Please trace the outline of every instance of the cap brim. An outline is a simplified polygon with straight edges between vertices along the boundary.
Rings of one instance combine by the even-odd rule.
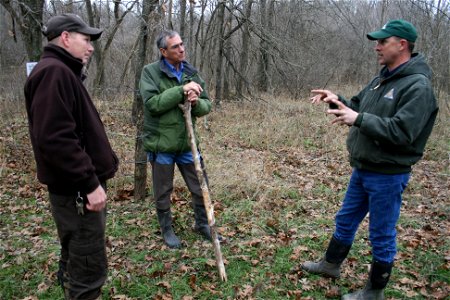
[[[392,36],[393,35],[385,31],[381,30],[379,31],[372,32],[367,34],[367,38],[370,40],[377,40],[384,39],[388,38]]]
[[[76,31],[78,32],[87,35],[88,35],[91,37],[91,41],[95,41],[95,40],[99,39],[103,31],[103,30],[96,28],[90,27],[81,29]]]

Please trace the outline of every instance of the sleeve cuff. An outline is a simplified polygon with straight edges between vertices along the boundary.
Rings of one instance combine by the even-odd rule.
[[[83,193],[84,191],[87,195],[88,194],[94,191],[100,184],[100,182],[97,177],[95,177],[89,180],[89,181],[85,183],[84,188],[85,186]]]
[[[359,113],[354,123],[354,126],[359,127],[361,127],[361,124],[363,120],[364,113]]]
[[[181,103],[185,102],[184,101],[184,98],[185,94],[184,96],[183,86],[179,86],[179,88],[181,96]]]

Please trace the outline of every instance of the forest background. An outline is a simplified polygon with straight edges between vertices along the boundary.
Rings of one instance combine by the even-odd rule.
[[[366,33],[377,30],[390,19],[402,18],[414,23],[419,33],[415,50],[424,54],[433,70],[433,83],[440,107],[438,119],[423,160],[415,166],[404,200],[398,228],[399,251],[394,272],[386,294],[388,299],[448,299],[450,291],[450,211],[449,207],[450,169],[450,0],[242,0],[207,0],[193,1],[159,0],[136,1],[108,0],[90,1],[0,0],[0,299],[55,299],[63,297],[55,276],[58,254],[56,231],[50,215],[45,187],[38,183],[28,135],[23,93],[27,62],[37,61],[46,42],[41,34],[42,26],[51,16],[66,12],[78,13],[92,26],[105,28],[101,40],[94,42],[95,54],[88,67],[87,86],[94,98],[114,148],[121,160],[120,172],[110,181],[107,236],[110,273],[103,295],[105,299],[338,299],[341,294],[364,285],[371,256],[367,233],[367,220],[363,223],[339,281],[305,274],[298,266],[303,260],[321,258],[333,229],[333,218],[343,197],[350,173],[345,146],[347,128],[332,126],[323,106],[311,106],[308,100],[311,88],[328,88],[347,96],[355,94],[379,71],[373,43],[366,38]],[[191,229],[193,220],[188,192],[179,176],[172,196],[176,229],[184,241],[183,249],[170,251],[162,244],[156,219],[148,170],[141,144],[142,102],[136,90],[142,66],[159,58],[154,36],[163,29],[176,29],[185,41],[188,60],[200,70],[214,104],[213,112],[198,123],[219,230],[226,240],[221,244],[229,281],[221,282],[216,271],[211,244],[198,239]]]

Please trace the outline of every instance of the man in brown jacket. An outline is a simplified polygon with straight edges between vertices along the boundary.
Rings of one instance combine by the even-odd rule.
[[[90,27],[78,16],[73,14],[64,14],[51,18],[43,31],[49,42],[44,49],[41,59],[30,74],[24,88],[29,125],[29,131],[36,162],[38,179],[48,187],[53,218],[56,224],[61,245],[61,256],[59,266],[58,278],[63,288],[65,299],[101,299],[101,288],[107,278],[107,262],[105,245],[106,195],[106,180],[113,177],[118,167],[118,160],[110,145],[97,111],[83,83],[84,76],[83,69],[94,51],[91,42],[101,36],[102,30]]]

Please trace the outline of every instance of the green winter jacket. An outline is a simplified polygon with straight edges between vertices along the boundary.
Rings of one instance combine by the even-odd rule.
[[[160,61],[149,64],[143,68],[140,81],[140,93],[144,102],[144,149],[148,152],[180,153],[190,151],[191,149],[182,110],[177,106],[185,101],[182,86],[192,81],[196,82],[202,86],[203,90],[195,106],[192,107],[191,113],[195,132],[195,122],[197,117],[203,116],[209,113],[211,109],[211,103],[205,90],[205,83],[198,74],[197,70],[187,62],[183,62],[184,70],[181,84],[170,71],[161,59]],[[196,142],[199,142],[196,133]]]
[[[411,171],[411,166],[417,162],[422,156],[426,142],[432,130],[438,111],[438,107],[431,84],[431,71],[421,54],[414,54],[408,63],[402,66],[393,74],[387,77],[382,76],[387,72],[386,67],[382,69],[379,75],[357,95],[348,100],[339,95],[339,100],[359,114],[354,124],[351,128],[347,140],[347,148],[349,152],[351,166],[361,169],[388,174],[405,173]]]

